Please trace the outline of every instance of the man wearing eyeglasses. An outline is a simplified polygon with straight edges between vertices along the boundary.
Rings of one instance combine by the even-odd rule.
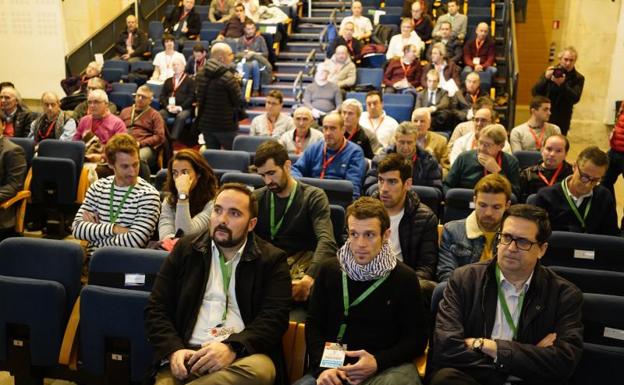
[[[620,235],[617,223],[617,216],[614,198],[608,189],[599,184],[608,167],[608,158],[605,152],[593,145],[584,149],[579,155],[573,167],[573,173],[564,180],[550,187],[541,189],[536,198],[536,205],[544,208],[548,213],[553,225],[553,230],[608,235]]]
[[[501,231],[497,235],[496,257],[491,261],[468,265],[457,269],[451,276],[439,306],[433,340],[432,362],[427,369],[432,371],[431,385],[481,384],[498,385],[514,383],[547,384],[564,384],[573,373],[583,350],[583,326],[581,320],[582,294],[576,286],[561,278],[538,262],[546,251],[551,230],[550,222],[545,210],[531,205],[519,204],[510,207],[504,215]]]

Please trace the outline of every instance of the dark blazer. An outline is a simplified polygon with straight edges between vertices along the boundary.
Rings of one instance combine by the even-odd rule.
[[[454,37],[452,37],[445,43],[447,54],[447,59],[459,63],[463,61],[463,47],[461,42]],[[426,57],[429,62],[431,61],[431,51],[434,44],[443,41],[438,37],[434,37],[431,44],[426,52]]]
[[[186,37],[191,39],[200,33],[201,25],[200,15],[196,11],[194,6],[189,13],[186,18],[187,26],[188,32],[187,30]],[[170,14],[165,18],[164,23],[164,28],[165,32],[172,33],[174,32],[173,29],[175,25],[179,20],[184,11],[184,7],[180,6],[174,8]]]
[[[516,341],[497,340],[497,363],[490,356],[467,349],[464,338],[490,338],[494,326],[497,303],[497,287],[495,273],[496,257],[491,261],[467,265],[455,270],[449,281],[438,310],[433,340],[432,364],[427,369],[435,370],[447,367],[457,368],[471,375],[480,383],[486,385],[502,385],[510,374],[520,377],[529,385],[566,384],[580,358],[583,348],[583,325],[581,321],[582,294],[578,288],[539,263],[535,267],[531,282],[525,298],[519,322]],[[548,348],[536,347],[537,343],[551,332],[557,332],[557,337],[553,346]]]
[[[175,94],[176,101],[176,105],[182,107],[183,110],[190,110],[193,106],[195,99],[195,81],[189,74],[185,78],[179,86]],[[168,99],[173,93],[173,77],[172,77],[165,80],[161,94],[159,99],[160,103],[163,108],[168,105]]]
[[[19,137],[25,137],[29,136],[31,123],[37,118],[39,114],[35,113],[24,107],[18,105],[16,111],[12,117],[13,121],[14,135],[12,136]],[[5,114],[5,124],[6,126],[7,117]]]
[[[438,87],[435,94],[435,106],[437,110],[446,109],[450,108],[450,100],[447,91]],[[426,107],[430,107],[429,100],[429,91],[426,87],[418,93],[416,101],[415,108]]]
[[[267,354],[275,363],[277,376],[275,384],[281,384],[283,380],[284,366],[281,339],[288,326],[288,318],[291,299],[291,281],[285,253],[251,233],[247,236],[247,243],[235,272],[235,282],[236,298],[245,327],[243,331],[230,335],[224,342],[232,344],[238,358],[257,353]],[[198,235],[185,237],[180,240],[165,261],[156,279],[145,310],[145,325],[147,335],[155,350],[154,370],[160,361],[176,351],[187,347],[195,325],[210,272],[211,244],[210,232],[208,230]]]
[[[460,73],[460,69],[458,65],[453,61],[447,59],[447,64],[443,71],[443,74],[446,81],[453,79],[458,87],[461,87]],[[421,80],[420,80],[423,87],[426,87],[426,75],[428,71],[435,68],[434,64],[428,63],[422,69]]]
[[[22,188],[27,170],[27,165],[24,151],[21,146],[14,144],[8,137],[4,136],[0,140],[0,203],[1,203],[15,196]],[[7,210],[0,209],[0,229],[9,229],[15,225],[15,207]]]
[[[143,53],[147,51],[148,47],[148,38],[146,33],[137,29],[133,33],[132,47],[133,51],[131,57],[142,57]],[[121,56],[127,53],[126,42],[129,34],[127,30],[124,30],[120,35],[116,43],[114,48],[116,53]]]
[[[341,45],[345,45],[349,49],[344,38],[338,35],[329,45],[326,52],[326,57],[331,58],[335,52],[336,48]],[[350,56],[353,61],[354,61],[360,58],[363,45],[363,43],[359,40],[353,37],[352,42],[352,50],[349,50]]]

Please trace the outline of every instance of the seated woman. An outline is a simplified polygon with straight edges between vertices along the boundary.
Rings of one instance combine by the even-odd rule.
[[[304,105],[312,111],[313,116],[317,119],[331,111],[335,110],[342,102],[342,95],[339,87],[328,80],[329,72],[327,68],[324,64],[318,64],[314,82],[307,86],[304,92],[303,101]]]
[[[421,84],[426,84],[426,75],[430,69],[436,70],[440,75],[440,80],[439,87],[446,90],[449,94],[449,96],[453,96],[460,86],[460,69],[455,62],[447,58],[447,53],[445,45],[442,43],[435,43],[431,49],[431,62],[423,67],[421,78]]]
[[[207,162],[196,150],[184,149],[176,153],[169,163],[166,182],[164,188],[166,195],[162,203],[161,215],[158,224],[159,240],[163,240],[197,233],[209,227],[209,222],[213,201],[218,185],[217,179],[213,171]]]
[[[179,57],[186,66],[186,60],[182,54],[175,50],[175,37],[170,34],[163,34],[163,45],[165,50],[156,54],[153,61],[154,69],[152,77],[148,82],[154,84],[163,84],[165,80],[173,76],[174,75],[173,64],[173,58]]]
[[[176,117],[172,124],[167,124],[171,138],[175,140],[179,139],[185,125],[186,120],[192,116],[193,103],[195,99],[195,85],[193,77],[185,73],[185,63],[178,57],[174,57],[172,65],[174,71],[174,75],[165,81],[160,97],[160,104],[162,108],[159,112],[166,123],[168,117]]]
[[[61,80],[61,86],[64,91],[66,95],[87,94],[87,84],[89,80],[96,77],[100,77],[102,69],[102,65],[92,60],[88,65],[84,71],[81,75],[74,76]]]
[[[387,59],[390,60],[394,58],[403,56],[403,48],[409,44],[416,46],[419,58],[425,45],[419,36],[414,30],[413,20],[409,18],[404,18],[401,22],[401,33],[393,36],[390,41],[388,47],[386,54]]]
[[[411,92],[415,94],[417,90],[421,85],[420,79],[421,75],[421,66],[418,57],[418,50],[415,45],[409,44],[403,47],[403,56],[393,58],[388,64],[384,73],[383,83],[385,86],[385,93],[407,92]]]

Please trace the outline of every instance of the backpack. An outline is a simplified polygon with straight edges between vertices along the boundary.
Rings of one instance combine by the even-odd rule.
[[[387,46],[388,45],[394,31],[391,27],[381,24],[377,24],[374,28],[372,33],[371,40],[372,43],[379,44]]]

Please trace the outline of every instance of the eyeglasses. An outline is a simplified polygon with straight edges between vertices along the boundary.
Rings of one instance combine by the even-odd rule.
[[[488,149],[496,143],[493,143],[487,142],[480,140],[477,143],[479,147],[483,147],[484,149]]]
[[[136,94],[135,97],[141,99],[151,99],[151,97],[144,95],[140,94]]]
[[[481,118],[475,117],[473,118],[474,122],[479,123],[490,123],[490,119],[485,118]]]
[[[576,166],[578,171],[580,175],[580,179],[583,184],[591,183],[592,184],[597,184],[601,182],[602,177],[592,177],[582,171],[577,161]]]
[[[529,251],[534,244],[539,244],[539,242],[535,242],[528,240],[524,238],[516,238],[509,234],[501,233],[497,233],[498,240],[500,244],[505,245],[509,245],[513,242],[515,242],[517,248],[524,251]]]

